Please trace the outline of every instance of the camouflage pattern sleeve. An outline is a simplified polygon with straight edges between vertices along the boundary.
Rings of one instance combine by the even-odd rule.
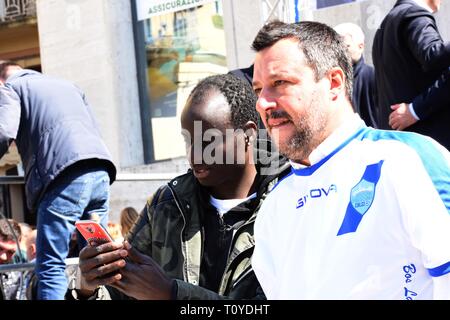
[[[147,202],[144,208],[128,234],[127,239],[132,246],[142,253],[147,255],[152,256],[152,219],[154,212],[159,196],[163,190],[167,186],[164,185],[157,190],[152,196],[148,198]]]

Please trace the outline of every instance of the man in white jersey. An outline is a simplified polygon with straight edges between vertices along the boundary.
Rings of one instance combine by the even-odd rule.
[[[332,28],[317,22],[304,22],[289,24],[275,21],[266,25],[260,30],[253,43],[256,53],[254,69],[253,86],[258,96],[257,108],[265,125],[280,151],[290,159],[292,166],[291,174],[279,182],[263,203],[255,225],[255,250],[252,261],[254,270],[268,299],[450,299],[450,153],[431,138],[412,133],[376,130],[367,127],[352,108],[352,67],[344,44]]]

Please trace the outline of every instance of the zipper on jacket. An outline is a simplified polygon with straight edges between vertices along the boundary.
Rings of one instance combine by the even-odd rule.
[[[241,275],[236,280],[233,284],[231,288],[232,289],[236,287],[237,285],[238,284],[247,276],[253,271],[252,267],[250,266],[245,272],[241,273]]]
[[[189,277],[188,273],[187,260],[188,252],[187,246],[183,240],[183,236],[184,230],[186,226],[186,219],[184,215],[180,205],[174,191],[170,185],[169,183],[169,189],[171,192],[175,202],[178,208],[183,219],[183,226],[181,230],[180,237],[180,241],[182,248],[182,253],[184,261],[183,260],[183,265],[184,281],[189,282]]]
[[[223,281],[225,275],[228,271],[235,260],[245,252],[253,247],[247,249],[241,252],[231,261],[229,261],[231,251],[235,244],[236,239],[236,235],[237,235],[239,230],[245,226],[251,223],[254,223],[255,217],[254,213],[244,224],[240,226],[235,230],[233,230],[232,240],[229,249],[228,247],[227,264],[224,271],[222,275],[222,279]],[[240,277],[244,275],[241,274],[236,281],[230,288],[234,288],[239,279],[243,279]],[[251,271],[254,270],[250,267],[248,271],[244,272],[247,274]],[[219,290],[222,287],[222,280],[221,282],[219,286]]]
[[[221,239],[220,240],[220,245],[222,246],[224,243],[226,239],[226,236],[227,232],[233,229],[233,227],[225,223],[223,216],[224,215],[220,215],[217,211],[217,214],[219,218],[219,230]],[[234,233],[233,231],[232,239],[233,239]],[[228,254],[227,258],[229,256]],[[231,245],[231,243],[229,244]],[[229,247],[231,248],[231,246]],[[228,253],[229,255],[229,252]]]

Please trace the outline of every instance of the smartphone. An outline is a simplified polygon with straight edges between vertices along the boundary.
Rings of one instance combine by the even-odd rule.
[[[81,220],[74,222],[77,229],[85,239],[91,246],[95,244],[99,245],[100,244],[113,241],[112,237],[109,234],[106,229],[97,222],[92,220]]]

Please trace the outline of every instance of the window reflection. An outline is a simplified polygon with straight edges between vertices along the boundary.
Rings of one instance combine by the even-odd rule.
[[[148,92],[150,104],[150,111],[155,160],[162,160],[185,155],[184,142],[180,134],[179,116],[189,93],[199,80],[210,75],[227,72],[226,62],[225,37],[223,27],[222,5],[221,1],[213,1],[197,7],[152,17],[144,21],[145,42],[147,65]]]

